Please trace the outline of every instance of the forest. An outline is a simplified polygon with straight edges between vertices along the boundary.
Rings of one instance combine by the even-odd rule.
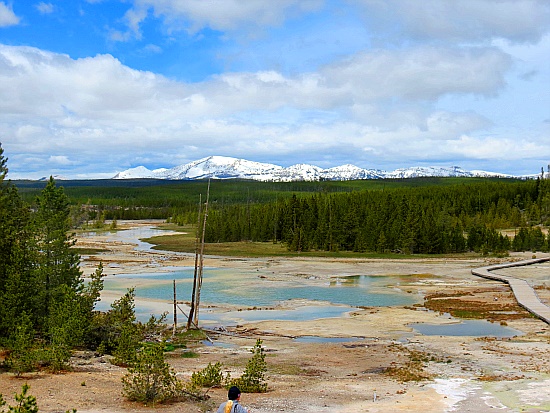
[[[291,251],[323,250],[327,251],[386,252],[410,254],[439,254],[472,251],[484,253],[495,252],[548,250],[549,240],[545,230],[549,223],[550,203],[550,181],[537,179],[524,181],[506,180],[495,180],[479,182],[463,182],[450,185],[430,185],[414,187],[400,187],[339,193],[318,193],[299,197],[295,195],[275,201],[259,204],[216,205],[209,211],[206,238],[209,242],[238,241],[242,240],[284,242]]]

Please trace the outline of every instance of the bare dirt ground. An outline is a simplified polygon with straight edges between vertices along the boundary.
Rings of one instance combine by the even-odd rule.
[[[257,272],[256,282],[297,282],[322,283],[334,278],[360,274],[407,276],[394,286],[416,296],[449,296],[475,309],[490,305],[500,322],[520,331],[519,335],[507,338],[420,335],[408,325],[417,322],[440,324],[457,323],[447,315],[417,307],[364,307],[340,317],[298,322],[267,321],[248,323],[229,329],[238,336],[212,336],[220,345],[201,345],[193,349],[200,357],[192,359],[182,358],[175,354],[167,359],[181,378],[185,379],[211,362],[220,361],[233,377],[240,375],[250,355],[249,350],[260,337],[267,352],[269,392],[262,394],[244,394],[242,402],[256,413],[279,412],[477,412],[550,412],[550,330],[548,325],[530,316],[517,306],[508,286],[473,276],[470,269],[496,263],[496,259],[425,259],[391,260],[292,258],[240,259],[209,257],[204,264],[214,267]],[[26,381],[31,387],[30,393],[37,397],[40,411],[53,413],[75,408],[81,413],[172,412],[213,412],[226,396],[224,389],[214,389],[209,392],[210,400],[204,403],[181,402],[147,407],[125,400],[122,394],[121,378],[127,371],[91,354],[77,354],[73,359],[74,371],[56,375],[37,373],[18,378],[6,373],[0,375],[0,391],[10,404],[13,395]],[[104,234],[80,239],[77,246],[105,248],[107,252],[84,258],[82,266],[85,275],[91,274],[99,260],[103,262],[107,276],[132,272],[144,272],[159,266],[193,266],[193,256],[155,251],[135,251],[133,244],[108,242]],[[550,263],[513,270],[514,274],[530,281],[543,301],[550,303]],[[350,340],[334,343],[303,343],[292,339],[301,336],[340,337]],[[517,254],[506,260],[531,258],[531,254]],[[162,312],[168,303],[151,303]],[[119,228],[138,224],[119,222]],[[298,301],[287,305],[304,305]],[[106,299],[113,292],[105,291]],[[138,225],[152,225],[150,221]]]

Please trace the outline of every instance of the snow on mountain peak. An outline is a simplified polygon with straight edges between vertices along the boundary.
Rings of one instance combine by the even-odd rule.
[[[158,178],[158,176],[164,173],[168,169],[164,168],[161,168],[153,170],[149,170],[149,169],[143,166],[139,166],[137,167],[131,168],[121,172],[117,173],[112,179],[129,179],[152,178]]]
[[[373,169],[363,169],[354,165],[348,164],[326,169],[306,164],[296,164],[286,168],[276,165],[223,156],[210,156],[195,161],[168,169],[164,168],[153,170],[140,166],[117,173],[112,179],[128,179],[147,178],[177,180],[214,179],[247,179],[263,181],[308,181],[331,180],[377,179],[392,178],[435,177],[471,177],[476,176],[487,177],[494,176],[504,177],[508,175],[482,171],[474,171],[468,172],[457,166],[447,167],[422,167],[402,168],[389,172]]]

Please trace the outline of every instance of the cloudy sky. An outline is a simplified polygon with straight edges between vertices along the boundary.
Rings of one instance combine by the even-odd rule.
[[[151,169],[176,166],[210,155],[222,155],[287,166],[304,162],[326,168],[349,163],[362,167],[389,170],[412,166],[455,166],[514,174],[537,174],[550,163],[550,0],[78,0],[42,1],[0,0],[0,138],[12,179],[35,178],[55,174],[70,178],[109,177],[122,170],[142,165]]]

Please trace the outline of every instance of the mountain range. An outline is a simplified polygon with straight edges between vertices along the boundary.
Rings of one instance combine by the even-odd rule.
[[[326,169],[306,164],[298,164],[287,167],[235,158],[220,156],[210,156],[192,162],[167,169],[163,168],[151,170],[143,166],[128,169],[116,174],[112,179],[136,179],[143,178],[176,180],[221,179],[245,179],[278,182],[303,181],[338,180],[379,179],[425,177],[512,177],[505,174],[482,171],[467,171],[457,166],[447,167],[419,167],[401,168],[390,172],[376,169],[365,169],[349,164]]]

